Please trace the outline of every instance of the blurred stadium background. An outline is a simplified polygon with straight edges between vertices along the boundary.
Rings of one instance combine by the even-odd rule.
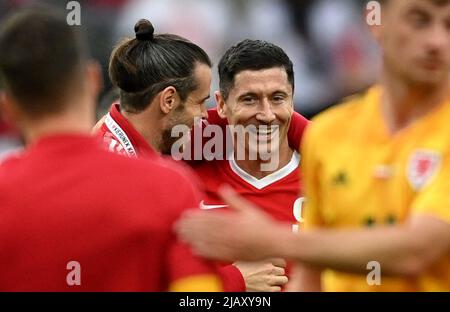
[[[267,40],[281,46],[288,54],[295,64],[296,82],[295,109],[309,118],[326,108],[334,104],[344,97],[364,89],[376,79],[379,59],[376,46],[370,37],[363,16],[367,0],[172,0],[79,0],[81,7],[81,26],[87,36],[93,57],[101,63],[104,75],[104,90],[98,106],[100,113],[108,109],[114,97],[107,73],[107,65],[112,48],[121,37],[134,35],[133,26],[139,18],[148,18],[154,25],[157,33],[174,33],[185,37],[198,44],[208,52],[216,65],[225,50],[239,41],[246,38]],[[36,2],[50,3],[65,9],[69,1],[61,0],[0,0],[0,21],[10,12],[21,6]],[[0,120],[0,153],[18,144],[17,138],[5,124]],[[213,91],[218,89],[217,68],[214,69]],[[214,100],[210,100],[209,106],[214,106]]]

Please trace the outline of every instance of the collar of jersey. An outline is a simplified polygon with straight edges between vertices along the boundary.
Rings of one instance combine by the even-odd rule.
[[[126,119],[121,113],[119,104],[113,104],[110,111],[110,115],[114,120],[126,134],[136,150],[137,150],[138,154],[137,156],[156,156],[157,152],[152,148],[138,131]]]
[[[230,153],[229,160],[230,167],[233,172],[243,180],[257,189],[261,190],[281,180],[286,177],[294,171],[298,169],[300,162],[301,155],[298,152],[294,151],[292,157],[290,161],[287,165],[275,172],[261,179],[258,179],[246,172],[238,166],[234,158],[234,153]]]

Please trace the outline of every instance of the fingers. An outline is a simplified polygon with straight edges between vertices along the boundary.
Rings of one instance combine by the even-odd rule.
[[[92,131],[92,133],[97,133],[100,129],[104,123],[106,119],[107,115],[104,115],[96,124],[93,128]]]
[[[281,287],[277,286],[273,286],[275,287],[270,287],[269,290],[269,292],[281,292]]]
[[[287,284],[289,280],[288,277],[284,276],[275,276],[277,277],[272,277],[269,283],[270,286],[283,286]]]
[[[213,245],[205,243],[206,244],[199,243],[195,243],[192,248],[195,254],[204,258],[215,260],[228,261],[233,262],[236,258],[233,248],[229,248],[225,246],[221,245]]]
[[[272,270],[274,275],[279,276],[284,276],[285,274],[285,269],[283,268],[278,267],[274,267]]]
[[[200,241],[207,241],[213,243],[224,235],[223,231],[226,231],[226,223],[227,221],[225,216],[218,216],[214,213],[197,211],[189,211],[182,216],[175,224],[175,229],[181,239],[186,242],[193,243]]]
[[[223,185],[219,190],[219,195],[221,196],[225,203],[237,211],[244,212],[258,212],[258,209],[251,203],[240,196],[239,197],[238,193],[229,186],[227,185]]]
[[[273,258],[275,259],[271,259],[268,261],[274,265],[274,266],[282,268],[286,268],[287,264],[286,260],[279,258]]]

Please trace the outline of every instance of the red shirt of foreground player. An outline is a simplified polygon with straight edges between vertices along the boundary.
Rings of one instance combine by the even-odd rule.
[[[21,155],[3,162],[0,172],[0,200],[1,204],[0,249],[5,252],[0,253],[0,291],[160,291],[209,285],[218,285],[211,265],[193,256],[189,248],[178,241],[172,230],[173,224],[186,207],[196,207],[199,200],[197,192],[183,175],[170,168],[152,162],[129,159],[103,150],[96,139],[77,135],[59,135],[41,139]],[[68,265],[72,261],[79,262],[81,269],[81,286],[71,286],[67,283]]]

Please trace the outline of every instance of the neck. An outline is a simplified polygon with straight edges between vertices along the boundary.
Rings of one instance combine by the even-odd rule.
[[[418,119],[422,117],[444,102],[448,96],[450,91],[449,86],[449,80],[447,79],[438,84],[419,84],[409,83],[385,73],[382,78],[381,83],[383,89],[381,102],[383,115],[387,122],[390,133],[395,133],[411,124]]]
[[[22,130],[25,141],[27,144],[31,144],[40,139],[47,136],[62,134],[75,134],[90,135],[93,126],[95,121],[95,113],[93,109],[83,109],[80,104],[77,106],[71,106],[79,108],[76,110],[71,110],[37,119],[25,119],[22,123]]]
[[[155,118],[155,114],[148,110],[146,110],[140,113],[132,113],[124,111],[123,110],[122,114],[132,125],[135,129],[138,132],[142,135],[145,140],[152,148],[158,152],[161,152],[162,148],[162,133],[160,124],[161,120],[160,118]]]
[[[237,152],[235,146],[235,161],[238,166],[243,170],[252,176],[258,179],[261,179],[279,170],[287,165],[291,161],[293,153],[293,150],[289,146],[286,138],[280,145],[278,152],[278,159],[274,158],[277,156],[273,156],[268,160],[264,160],[259,157],[259,154],[257,160],[250,160],[247,151],[246,154],[245,160],[239,160],[236,156]],[[262,170],[263,167],[270,168],[270,170]]]

